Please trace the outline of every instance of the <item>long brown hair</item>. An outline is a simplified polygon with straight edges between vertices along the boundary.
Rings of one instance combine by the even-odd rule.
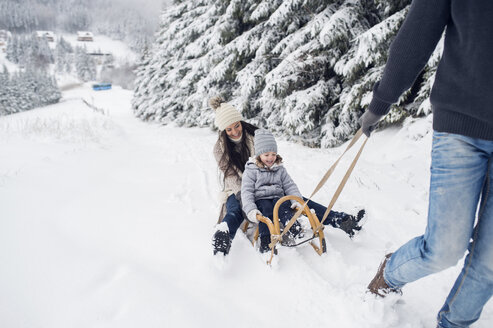
[[[240,142],[240,150],[239,152],[235,150],[236,144],[231,141],[225,130],[221,131],[219,135],[224,151],[219,162],[219,167],[224,173],[224,178],[225,178],[231,175],[238,175],[238,172],[244,172],[246,162],[247,162],[250,156],[254,156],[250,152],[247,142],[247,134],[254,136],[254,131],[259,128],[244,121],[240,121],[242,128],[242,138]]]

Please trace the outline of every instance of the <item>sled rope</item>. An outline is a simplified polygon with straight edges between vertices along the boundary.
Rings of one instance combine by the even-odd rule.
[[[297,211],[285,227],[280,236],[281,237],[288,232],[291,227],[300,215],[307,204],[311,199],[323,186],[334,171],[342,157],[345,155],[348,150],[350,150],[359,139],[363,133],[361,129],[359,129],[343,153],[339,157],[334,164],[330,167],[307,200]],[[362,144],[357,154],[353,160],[344,177],[340,183],[321,221],[319,226],[314,230],[314,234],[323,229],[323,224],[343,189],[357,162],[368,139],[367,137]],[[275,245],[274,241],[271,245]]]
[[[353,160],[344,177],[338,187],[320,223],[320,226],[323,226],[323,224],[338,198],[342,191],[354,168],[356,164],[359,159],[365,145],[368,140],[368,138],[366,138],[362,144],[358,152]],[[319,231],[321,227],[318,227],[315,232]]]

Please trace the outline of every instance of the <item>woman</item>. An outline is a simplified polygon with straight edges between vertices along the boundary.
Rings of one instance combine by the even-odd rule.
[[[226,255],[229,251],[231,242],[244,219],[240,201],[241,197],[240,193],[242,177],[248,159],[255,155],[254,146],[254,136],[256,127],[246,122],[239,111],[220,97],[215,97],[210,100],[210,105],[215,111],[215,124],[219,130],[219,135],[213,151],[222,177],[221,210],[216,230],[213,236],[214,255],[220,252]],[[365,213],[362,209],[356,216],[340,212],[331,211],[324,223],[342,229],[351,237],[362,228],[358,224]],[[309,208],[314,209],[318,217],[322,218],[326,210],[324,206],[311,201],[308,204]]]

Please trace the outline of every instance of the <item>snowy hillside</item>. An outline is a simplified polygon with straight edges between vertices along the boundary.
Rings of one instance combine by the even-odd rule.
[[[87,52],[104,53],[111,53],[115,58],[117,64],[128,62],[134,63],[138,60],[138,56],[128,45],[121,41],[112,39],[106,36],[98,34],[94,35],[94,41],[89,42],[77,41],[77,34],[63,34],[59,36],[61,36],[67,41],[74,47],[85,47],[87,50]]]
[[[239,233],[233,242],[230,255],[221,263],[212,255],[211,238],[218,213],[217,190],[217,172],[212,150],[217,134],[206,128],[182,128],[145,123],[134,117],[130,107],[132,92],[119,89],[95,92],[86,85],[64,92],[60,103],[0,118],[0,327],[86,328],[91,327],[300,327],[431,328],[436,326],[435,318],[462,264],[404,287],[403,296],[377,299],[365,293],[366,286],[373,276],[383,255],[425,230],[429,158],[431,138],[431,117],[405,123],[403,128],[374,133],[334,209],[353,213],[363,206],[368,213],[363,230],[351,240],[340,230],[326,228],[327,253],[319,257],[308,245],[296,249],[280,248],[275,265],[268,267],[243,234]],[[312,149],[280,140],[279,149],[288,170],[304,195],[309,195],[327,169],[343,150],[344,146],[329,150]],[[315,199],[324,204],[328,203],[354,152],[351,152]],[[493,305],[490,301],[475,328],[487,328],[493,325]],[[82,99],[104,111],[94,111],[85,105]]]

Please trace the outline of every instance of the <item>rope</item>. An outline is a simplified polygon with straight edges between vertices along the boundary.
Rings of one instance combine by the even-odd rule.
[[[282,240],[282,235],[286,234],[301,214],[307,204],[311,199],[323,186],[334,171],[342,157],[345,155],[348,150],[350,150],[359,139],[363,133],[361,129],[359,129],[343,153],[339,157],[334,164],[330,167],[316,187],[308,199],[302,205],[296,212],[289,222],[286,224],[284,229],[280,236]],[[324,215],[320,224],[314,231],[314,235],[323,228],[323,224],[343,189],[357,162],[368,139],[366,138],[355,157],[338,187]]]

